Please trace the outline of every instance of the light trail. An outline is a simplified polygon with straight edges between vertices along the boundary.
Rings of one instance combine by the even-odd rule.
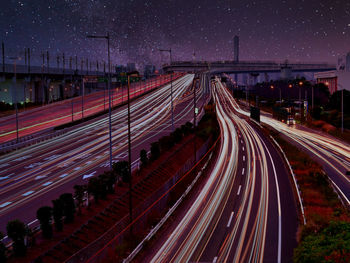
[[[63,135],[36,145],[3,156],[0,162],[0,166],[9,167],[4,171],[0,171],[0,177],[4,178],[0,182],[0,215],[4,215],[18,208],[31,201],[76,178],[96,173],[96,168],[104,165],[108,160],[107,141],[107,120],[103,118],[89,122]],[[170,111],[170,97],[169,84],[140,99],[131,105],[132,119],[132,136],[135,148],[143,143],[141,139],[145,136],[149,139],[168,128],[167,122]],[[121,159],[127,146],[126,110],[125,108],[113,113],[112,117],[113,129],[112,133],[113,139],[113,156]],[[184,96],[185,91],[191,86],[194,75],[187,75],[173,82],[174,105],[180,104],[191,96]],[[189,103],[177,113],[176,122],[181,122],[193,105]],[[202,98],[202,94],[197,97]],[[32,194],[23,195],[30,192]]]
[[[220,126],[222,140],[216,163],[205,184],[188,211],[165,241],[160,249],[154,256],[151,262],[169,262],[208,261],[208,258],[203,258],[205,252],[212,249],[209,245],[222,226],[218,223],[225,220],[224,227],[228,231],[220,247],[213,257],[215,262],[263,262],[267,233],[267,220],[275,215],[268,213],[270,206],[277,208],[276,215],[278,223],[276,227],[277,236],[274,261],[281,262],[281,242],[282,238],[280,192],[274,162],[266,145],[262,139],[256,132],[245,120],[238,117],[232,105],[234,101],[220,82],[216,79],[214,90],[214,98],[216,105],[217,118]],[[229,211],[229,219],[224,219],[225,209],[232,198],[238,203],[238,208],[234,211]],[[275,186],[277,198],[270,199],[271,185]],[[244,148],[244,163],[237,162]],[[268,167],[273,167],[273,176],[269,171]],[[244,145],[240,151],[240,139]],[[232,192],[235,187],[237,192]]]

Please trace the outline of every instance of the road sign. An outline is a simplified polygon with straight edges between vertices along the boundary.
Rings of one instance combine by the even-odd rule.
[[[199,111],[199,110],[196,106],[195,111],[196,116],[197,115]]]

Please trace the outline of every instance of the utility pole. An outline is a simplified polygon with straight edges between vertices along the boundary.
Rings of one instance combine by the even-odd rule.
[[[5,77],[5,49],[4,42],[2,42],[2,68],[3,74]]]
[[[343,99],[344,88],[342,89],[341,102],[341,107],[342,115],[341,122],[342,120],[341,127],[341,131],[343,134],[344,130],[344,97]]]
[[[28,74],[30,74],[30,48],[28,48],[27,57],[28,55]]]
[[[110,36],[108,31],[107,34],[103,36],[90,35],[86,37],[89,38],[107,39],[107,46],[108,66],[108,85],[109,103],[109,158],[110,170],[112,170],[112,133],[111,114],[111,91],[110,89],[111,77],[110,52]]]
[[[135,76],[136,76],[137,72],[129,72],[127,78],[128,76],[128,90],[127,88],[128,96],[128,162],[129,182],[129,207],[130,221],[130,225],[132,222],[132,218],[133,220],[132,213],[132,180],[131,161],[131,125],[130,106],[130,77]],[[130,229],[130,234],[132,234],[132,226]]]

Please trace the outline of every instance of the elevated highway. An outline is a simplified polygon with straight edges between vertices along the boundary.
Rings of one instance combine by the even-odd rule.
[[[170,64],[164,65],[163,68],[166,71],[179,71],[190,72],[205,71],[209,70],[212,74],[219,73],[226,73],[230,74],[245,73],[255,73],[292,72],[319,72],[324,71],[335,70],[336,66],[332,64],[324,63],[293,63],[286,61],[282,62],[270,61],[238,61],[240,62],[232,61],[175,61]]]

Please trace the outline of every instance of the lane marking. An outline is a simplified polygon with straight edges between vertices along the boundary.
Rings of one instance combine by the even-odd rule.
[[[234,214],[234,212],[232,211],[228,222],[227,225],[227,227],[230,227],[231,222]]]
[[[245,161],[245,154],[243,157],[243,161]]]
[[[3,176],[5,177],[0,177],[0,181],[6,179],[10,178],[8,177],[10,176]]]
[[[97,172],[95,171],[89,174],[84,175],[83,178],[84,179],[91,178],[89,177],[95,176],[93,175]]]
[[[13,202],[6,202],[2,204],[1,203],[0,208],[1,208],[5,207]]]
[[[38,176],[34,179],[37,180],[42,179],[48,177],[45,175],[41,176]]]
[[[53,181],[50,181],[45,183],[41,186],[47,186],[53,183],[51,182]]]
[[[80,168],[82,167],[77,167],[73,169],[76,171],[82,169]]]
[[[244,167],[242,170],[242,175],[244,175],[245,169]]]
[[[23,196],[27,196],[35,192],[33,191],[29,191],[21,195]]]
[[[63,178],[67,176],[68,176],[68,174],[64,174],[58,177]]]
[[[213,261],[212,262],[212,263],[216,263],[218,258],[219,257],[214,257]]]
[[[239,189],[238,190],[237,195],[239,195],[241,190],[241,185],[239,185]]]
[[[244,145],[242,149],[244,152],[245,150]]]

